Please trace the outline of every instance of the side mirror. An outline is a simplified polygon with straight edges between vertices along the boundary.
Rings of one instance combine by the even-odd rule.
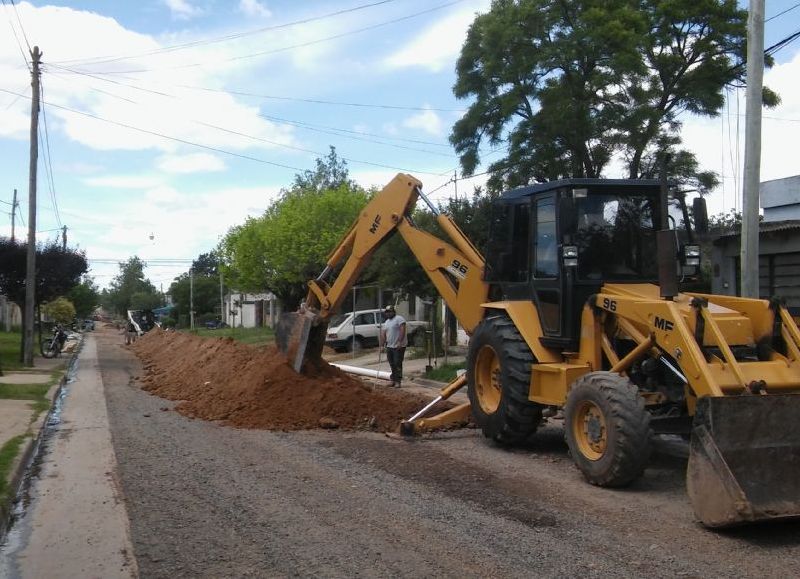
[[[576,232],[578,224],[578,218],[577,211],[574,199],[570,196],[564,195],[559,199],[559,218],[562,229],[562,234],[567,235],[572,235]]]
[[[706,201],[704,197],[698,197],[693,200],[692,206],[694,221],[694,228],[696,233],[700,234],[704,234],[708,233],[709,225]]]

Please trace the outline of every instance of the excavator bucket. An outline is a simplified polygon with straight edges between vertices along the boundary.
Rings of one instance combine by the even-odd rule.
[[[276,329],[276,342],[279,348],[286,356],[288,362],[297,373],[301,372],[305,364],[309,361],[316,366],[320,362],[327,328],[327,324],[320,321],[317,315],[310,311],[281,313]]]
[[[694,421],[687,475],[687,491],[696,516],[708,527],[726,527],[755,522],[779,520],[800,517],[800,394],[782,394],[711,397],[704,397],[698,400]]]

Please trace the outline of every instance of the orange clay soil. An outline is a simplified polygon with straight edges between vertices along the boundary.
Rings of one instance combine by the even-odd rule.
[[[344,429],[370,428],[385,431],[396,430],[401,420],[410,416],[428,402],[425,398],[404,392],[372,387],[325,363],[303,375],[295,373],[275,346],[257,347],[239,343],[230,338],[202,338],[184,333],[152,330],[131,347],[142,361],[145,372],[142,389],[167,399],[180,401],[176,406],[177,411],[188,417],[222,421],[233,427],[278,430],[294,430],[337,426]]]

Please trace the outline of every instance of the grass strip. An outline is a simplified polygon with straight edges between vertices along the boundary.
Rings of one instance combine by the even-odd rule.
[[[274,343],[274,329],[267,327],[260,327],[256,328],[241,328],[201,329],[197,329],[193,332],[199,336],[213,338],[211,337],[224,338],[229,337],[240,342],[253,345],[264,345]]]
[[[19,435],[7,441],[0,449],[0,501],[4,502],[8,500],[11,489],[9,489],[8,480],[11,468],[15,459],[19,455],[20,447],[28,435]]]
[[[424,377],[427,379],[442,382],[450,382],[455,379],[458,370],[464,369],[464,363],[450,364],[443,364],[437,367],[433,368],[429,371],[425,373]]]

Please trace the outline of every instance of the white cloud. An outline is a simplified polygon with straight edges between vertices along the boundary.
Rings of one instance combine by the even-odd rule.
[[[456,12],[452,13],[430,26],[417,36],[404,44],[402,48],[385,59],[384,64],[390,68],[398,68],[417,67],[426,69],[431,72],[439,72],[448,67],[452,67],[461,49],[465,39],[467,30],[474,19],[476,10],[483,10],[488,7],[488,2],[478,0]]]
[[[425,110],[404,119],[402,123],[404,127],[421,130],[433,136],[442,136],[444,132],[444,124],[440,116],[427,105],[425,105]]]
[[[222,171],[226,169],[226,165],[224,161],[217,156],[207,153],[193,153],[195,154],[175,155],[165,155],[160,157],[157,161],[157,167],[163,172],[181,174]]]
[[[248,16],[256,18],[268,18],[272,16],[272,12],[262,3],[257,0],[240,0],[238,10]]]
[[[92,226],[97,229],[91,244],[84,246],[90,259],[125,259],[135,254],[145,261],[160,259],[194,259],[198,254],[210,251],[231,226],[243,223],[247,217],[259,215],[279,193],[280,186],[244,187],[209,191],[187,190],[175,187],[156,186],[139,195],[121,196],[114,210],[114,214],[125,218],[107,220]],[[156,284],[163,283],[166,290],[173,277],[188,270],[188,264],[173,267],[149,266],[145,274]],[[100,285],[106,285],[118,271],[116,264],[109,267],[98,265],[92,267]]]
[[[168,7],[173,17],[174,18],[180,20],[187,20],[199,16],[203,14],[203,10],[200,8],[191,4],[186,0],[163,0],[164,4]]]
[[[31,38],[48,38],[44,61],[49,63],[44,78],[51,129],[94,150],[149,150],[174,153],[180,145],[166,137],[227,150],[273,150],[281,145],[294,143],[292,128],[265,120],[259,116],[259,109],[230,94],[186,87],[223,88],[225,76],[244,71],[258,63],[250,61],[222,62],[244,48],[226,44],[196,47],[191,50],[162,52],[152,57],[88,62],[80,65],[81,70],[101,73],[94,78],[65,71],[56,62],[97,57],[99,45],[113,47],[110,56],[145,54],[161,48],[162,44],[153,37],[127,30],[111,18],[63,7],[45,6],[38,8],[22,2],[18,8]],[[0,88],[25,95],[29,93],[29,73],[23,66],[18,48],[10,34],[0,34]],[[29,100],[0,92],[0,136],[26,140],[29,126]],[[255,137],[261,141],[218,130],[207,125],[214,125]],[[65,107],[106,119],[100,120],[58,107]],[[199,62],[210,62],[209,66],[192,66]],[[126,71],[145,69],[134,76]],[[64,30],[81,31],[65,35]],[[247,39],[253,44],[260,39]],[[175,42],[191,40],[183,37]]]

